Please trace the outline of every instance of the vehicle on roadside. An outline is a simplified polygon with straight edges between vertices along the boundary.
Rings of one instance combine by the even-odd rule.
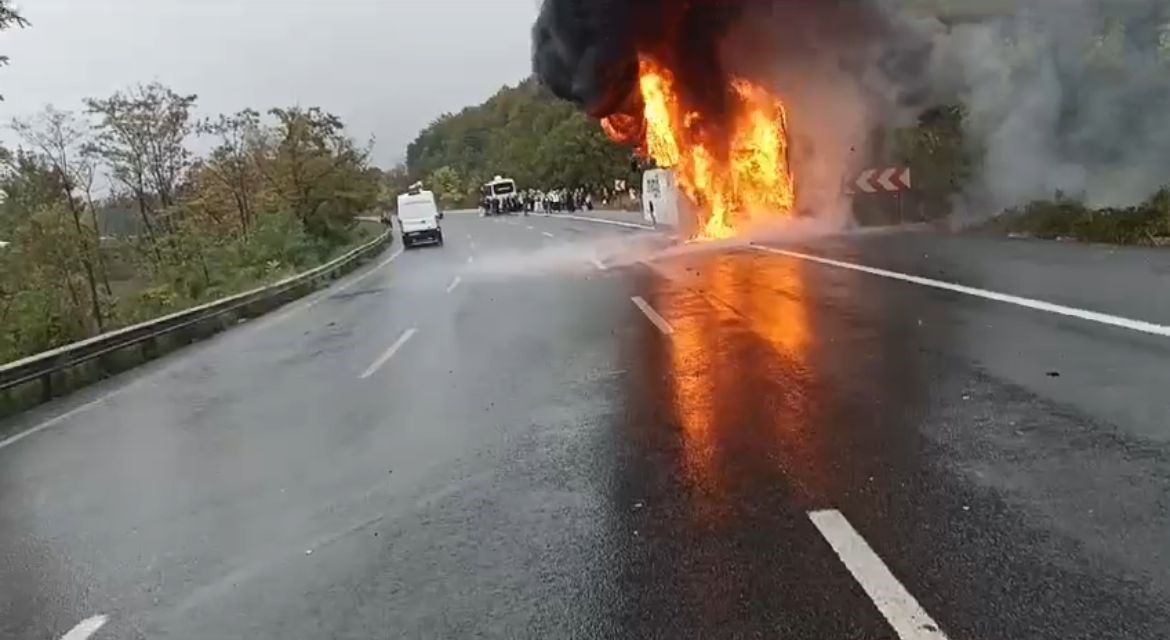
[[[514,180],[509,178],[504,178],[497,175],[489,182],[483,185],[481,189],[482,195],[481,207],[485,215],[495,215],[518,212],[523,209],[522,202]]]
[[[443,246],[443,236],[440,223],[441,215],[434,193],[430,191],[412,188],[410,192],[399,195],[397,201],[397,213],[404,247],[409,248],[421,243],[431,243]]]

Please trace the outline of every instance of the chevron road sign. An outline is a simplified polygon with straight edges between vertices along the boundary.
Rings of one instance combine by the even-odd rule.
[[[846,192],[851,193],[863,193],[872,194],[885,192],[890,193],[896,193],[912,189],[912,183],[911,170],[907,167],[890,167],[886,168],[866,169],[859,174],[855,180],[846,183]]]

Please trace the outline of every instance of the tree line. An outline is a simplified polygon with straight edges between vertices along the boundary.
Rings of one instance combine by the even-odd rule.
[[[19,141],[15,148],[0,148],[0,327],[0,363],[268,282],[319,263],[360,239],[354,216],[378,207],[382,174],[368,164],[369,149],[347,136],[341,119],[319,108],[274,108],[262,113],[250,109],[209,118],[196,118],[197,98],[153,82],[85,101],[78,112],[51,107],[10,124]]]
[[[446,206],[470,205],[477,201],[480,187],[497,175],[513,178],[520,189],[587,188],[595,190],[612,187],[615,180],[641,182],[631,165],[632,157],[630,150],[615,144],[606,137],[596,122],[568,103],[557,99],[532,77],[513,87],[504,87],[482,104],[466,108],[456,114],[445,114],[423,129],[407,149],[405,168],[401,172],[403,181],[421,180],[440,196]]]

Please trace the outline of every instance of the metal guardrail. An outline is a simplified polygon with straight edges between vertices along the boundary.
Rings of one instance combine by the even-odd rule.
[[[52,375],[125,348],[142,344],[206,321],[264,301],[277,301],[285,293],[297,287],[315,283],[380,250],[392,237],[392,230],[388,228],[382,235],[368,243],[358,247],[327,263],[310,270],[273,283],[149,321],[109,332],[5,364],[0,366],[0,391],[39,380],[44,382],[44,399],[52,398]]]

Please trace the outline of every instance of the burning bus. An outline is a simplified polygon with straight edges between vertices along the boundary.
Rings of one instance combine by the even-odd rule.
[[[796,213],[797,182],[790,158],[790,134],[787,107],[777,92],[721,66],[717,51],[724,26],[746,2],[689,2],[658,0],[638,4],[547,1],[534,31],[534,69],[555,94],[580,104],[591,115],[598,118],[608,138],[633,148],[638,155],[671,173],[678,189],[698,217],[689,235],[696,239],[728,238],[757,223],[793,217]],[[586,35],[606,31],[604,25],[621,26],[613,31],[622,37],[592,40]],[[654,174],[646,179],[665,180],[667,174]]]

